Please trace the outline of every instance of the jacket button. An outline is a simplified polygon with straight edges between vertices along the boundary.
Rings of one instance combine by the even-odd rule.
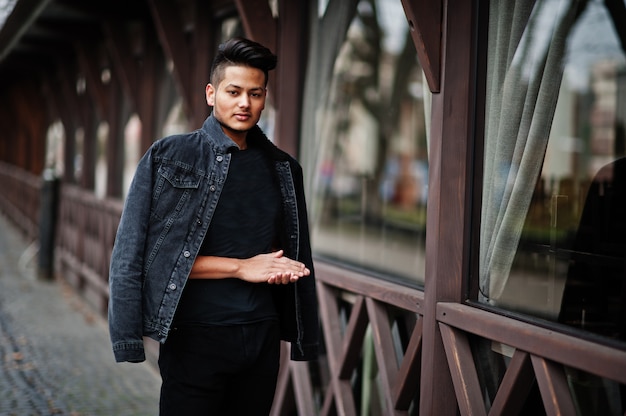
[[[183,256],[187,258],[189,258],[191,253],[187,250],[186,249],[183,253]]]
[[[222,155],[218,155],[216,158],[217,162],[221,162],[223,161],[223,157]]]
[[[169,285],[169,289],[172,290],[176,290],[177,287],[176,284],[172,283]]]
[[[215,185],[211,185],[210,188],[209,188],[211,192],[215,192],[216,191],[216,187]]]

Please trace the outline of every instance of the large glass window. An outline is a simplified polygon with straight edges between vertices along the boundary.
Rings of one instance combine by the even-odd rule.
[[[424,245],[428,175],[428,155],[426,115],[430,100],[401,2],[397,0],[362,0],[354,10],[346,10],[345,3],[330,1],[326,7],[337,7],[337,11],[321,10],[324,14],[335,16],[332,30],[325,31],[321,22],[317,45],[310,60],[316,67],[309,70],[310,74],[323,74],[325,62],[333,62],[328,66],[329,78],[311,76],[315,85],[309,84],[306,96],[314,95],[314,108],[305,109],[304,134],[312,134],[302,152],[305,164],[311,167],[308,176],[313,177],[311,212],[313,229],[312,242],[316,254],[389,275],[421,282],[424,275]],[[337,44],[337,22],[346,21]]]
[[[626,345],[626,142],[626,26],[623,19],[626,9],[625,1],[539,0],[535,2],[504,0],[490,2],[486,100],[484,173],[480,239],[480,301],[502,308],[565,324],[581,335],[598,337],[618,347]],[[568,368],[566,374],[578,414],[623,415],[626,401],[618,383]],[[481,354],[482,377],[487,401],[494,399],[497,378],[502,377],[503,356],[491,345],[480,344],[478,350]],[[538,390],[533,388],[525,402],[521,414],[544,414]]]
[[[626,27],[620,18],[626,10],[623,2],[543,0],[535,2],[498,1],[490,3],[483,200],[481,223],[480,270],[480,301],[547,319],[623,341],[626,337],[626,163],[625,155],[626,91]]]

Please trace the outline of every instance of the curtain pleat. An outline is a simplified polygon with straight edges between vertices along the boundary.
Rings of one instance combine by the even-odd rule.
[[[566,50],[568,36],[579,13],[580,1],[563,1],[558,14],[543,7],[547,2],[521,2],[510,0],[491,3],[490,15],[486,115],[484,189],[481,218],[480,285],[481,300],[495,304],[505,288],[518,245],[532,196],[542,167],[563,73],[563,62]],[[549,34],[546,30],[546,12],[555,19]]]

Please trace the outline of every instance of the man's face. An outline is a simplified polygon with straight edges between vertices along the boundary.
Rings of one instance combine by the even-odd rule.
[[[225,133],[239,145],[245,144],[246,132],[256,125],[260,118],[266,99],[265,76],[262,70],[245,66],[230,66],[225,68],[224,76],[217,86],[208,83],[206,90],[206,98],[208,105],[213,107],[213,115],[220,123]]]

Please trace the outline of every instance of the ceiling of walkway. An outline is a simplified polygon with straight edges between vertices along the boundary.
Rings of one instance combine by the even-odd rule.
[[[103,22],[118,24],[124,22],[138,22],[151,20],[151,5],[155,0],[18,0],[0,30],[0,84],[23,77],[31,77],[43,71],[52,71],[55,61],[73,54],[77,43],[102,38]],[[193,1],[185,0],[175,0],[182,11],[193,6]],[[213,1],[212,6],[216,9],[232,1]]]
[[[47,0],[19,0],[0,31],[0,79],[6,80],[17,77],[30,76],[41,71],[46,71],[56,58],[73,53],[75,42],[99,36],[101,28],[99,22],[104,19],[116,20],[142,17],[148,10],[144,2],[111,0],[102,1],[66,0],[61,1]]]

